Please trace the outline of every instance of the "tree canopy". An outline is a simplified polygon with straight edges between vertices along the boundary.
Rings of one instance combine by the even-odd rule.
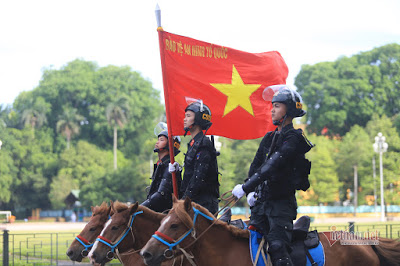
[[[392,117],[400,112],[400,96],[398,92],[400,88],[400,44],[390,44],[349,57],[342,57],[333,62],[323,62],[313,65],[303,65],[295,80],[295,84],[302,95],[304,101],[307,105],[308,117],[307,115],[308,130],[319,135],[322,129],[327,128],[330,135],[343,135],[350,130],[353,125],[358,125],[365,127],[374,114]]]

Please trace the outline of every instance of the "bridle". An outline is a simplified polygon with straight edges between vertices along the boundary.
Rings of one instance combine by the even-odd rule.
[[[94,241],[93,243],[88,243],[90,242],[86,240],[86,239],[79,235],[78,234],[75,238],[79,243],[83,245],[84,249],[81,251],[81,255],[84,257],[88,257],[87,256],[89,252],[89,249],[94,245]]]
[[[205,214],[193,207],[192,207],[194,212],[193,225],[193,227],[186,232],[179,238],[176,240],[158,231],[156,231],[154,235],[151,236],[167,246],[169,248],[164,251],[164,257],[170,260],[173,256],[174,258],[174,253],[172,250],[176,248],[190,233],[194,232],[195,228],[195,225],[198,215],[200,215],[207,219],[211,221],[216,220],[216,219]]]
[[[87,257],[89,253],[89,249],[93,247],[94,243],[95,242],[91,243],[79,234],[75,238],[84,248],[81,252],[82,257]],[[108,219],[112,218],[110,217],[112,216],[108,216]]]
[[[129,220],[128,225],[124,233],[123,233],[118,237],[116,241],[112,242],[112,241],[100,235],[96,240],[110,247],[112,249],[106,254],[107,259],[111,259],[110,260],[114,258],[114,251],[120,243],[127,235],[130,232],[128,231],[132,231],[132,226],[135,216],[139,214],[143,213],[143,211],[137,211],[139,212],[135,212],[130,218],[130,222]]]

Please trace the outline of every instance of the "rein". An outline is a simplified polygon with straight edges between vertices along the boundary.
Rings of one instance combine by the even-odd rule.
[[[177,240],[175,240],[164,234],[158,231],[156,231],[154,235],[152,237],[158,240],[169,247],[169,250],[171,250],[175,247],[181,242],[191,233],[194,231],[195,225],[198,215],[200,215],[207,219],[211,221],[215,220],[214,219],[213,217],[208,216],[200,211],[193,207],[192,207],[194,212],[193,227],[190,229],[183,235]],[[171,243],[168,242],[173,242]]]
[[[114,256],[114,251],[120,243],[127,235],[132,229],[132,226],[135,216],[139,214],[143,213],[143,211],[139,211],[135,213],[130,217],[130,221],[128,222],[129,226],[128,225],[124,233],[120,235],[120,236],[114,243],[106,238],[100,235],[96,240],[110,247],[111,249],[107,254],[107,258],[112,259]]]
[[[191,246],[211,228],[230,208],[236,204],[239,199],[233,196],[231,196],[226,199],[222,199],[228,201],[224,208],[230,204],[230,203],[235,202],[217,219],[213,218],[215,217],[210,217],[193,207],[194,212],[193,227],[183,234],[179,239],[175,240],[168,236],[158,231],[152,236],[159,241],[164,244],[169,248],[164,251],[164,258],[171,259],[175,255],[172,249],[179,245],[189,234],[195,231],[195,223],[198,215],[201,215],[207,219],[213,222],[196,238],[194,234],[194,241],[190,243],[190,244],[183,248],[178,248],[182,252],[192,265],[196,264],[192,261],[193,256],[189,256],[189,254],[184,250]],[[231,191],[228,191],[222,195],[224,195]],[[221,211],[219,211],[214,215],[216,215]]]

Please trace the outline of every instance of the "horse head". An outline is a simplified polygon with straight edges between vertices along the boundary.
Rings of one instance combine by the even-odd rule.
[[[209,220],[214,220],[214,217],[204,208],[199,205],[194,203],[193,204],[189,197],[184,200],[179,200],[173,195],[173,207],[162,221],[160,226],[153,236],[141,250],[141,254],[147,265],[158,265],[163,261],[172,258],[177,255],[176,252],[181,247],[188,247],[196,238],[196,230],[195,228],[198,215],[202,216]]]
[[[84,228],[71,244],[66,254],[72,261],[76,261],[81,262],[83,258],[87,256],[89,252],[92,247],[95,240],[100,233],[103,229],[106,222],[111,214],[111,208],[105,201],[99,206],[91,207],[92,211],[92,215],[89,221]]]
[[[97,238],[93,247],[89,254],[89,258],[93,264],[96,263],[103,264],[113,259],[115,252],[122,253],[132,249],[135,243],[135,236],[133,228],[135,227],[134,221],[136,216],[144,212],[138,209],[140,208],[138,202],[130,206],[119,202],[116,202],[111,205],[111,208],[114,213],[110,220],[106,224],[103,230]]]

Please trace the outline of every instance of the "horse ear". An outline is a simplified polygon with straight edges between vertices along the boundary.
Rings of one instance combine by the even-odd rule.
[[[186,197],[184,203],[185,210],[188,212],[192,209],[192,202],[190,198],[188,197]]]
[[[94,207],[92,205],[91,207],[91,211],[93,214],[94,210]]]
[[[132,214],[137,211],[139,205],[137,201],[135,204],[131,206],[130,214]]]
[[[110,204],[111,210],[112,213],[117,213],[117,212],[114,207],[114,202],[110,200],[111,206]]]
[[[172,193],[172,197],[173,203],[177,203],[178,201],[177,197],[173,194],[175,193]]]
[[[107,215],[112,215],[110,214],[111,212],[111,207],[110,205],[107,209]]]

